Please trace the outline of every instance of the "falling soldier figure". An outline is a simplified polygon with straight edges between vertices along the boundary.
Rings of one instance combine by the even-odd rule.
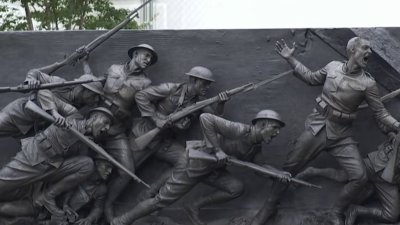
[[[316,106],[305,122],[306,128],[296,141],[294,148],[288,155],[287,160],[282,168],[294,175],[302,171],[307,164],[315,158],[324,150],[334,157],[345,170],[348,175],[348,182],[341,191],[335,203],[332,211],[331,222],[338,225],[343,224],[343,213],[352,201],[354,197],[367,181],[367,174],[365,166],[352,134],[352,122],[356,117],[357,108],[365,100],[374,113],[375,119],[394,130],[398,130],[400,123],[390,115],[381,102],[377,85],[372,76],[365,71],[369,58],[372,54],[369,41],[356,37],[349,40],[346,49],[349,61],[344,62],[332,61],[320,70],[313,72],[298,61],[293,55],[295,48],[289,48],[284,41],[276,43],[276,51],[281,56],[294,68],[295,76],[309,85],[323,85],[322,94],[316,98]],[[262,208],[252,221],[251,225],[263,225],[276,211],[276,206],[287,188],[287,185],[280,184],[275,182],[269,195]]]
[[[86,156],[79,155],[84,149],[80,141],[67,129],[59,127],[51,124],[48,128],[32,137],[21,140],[22,150],[8,163],[0,169],[0,195],[3,196],[9,193],[13,193],[18,189],[39,181],[54,182],[34,200],[36,205],[43,206],[53,215],[61,218],[64,214],[63,210],[58,207],[56,203],[55,198],[61,194],[75,187],[83,181],[84,181],[93,173],[94,167],[92,159]],[[95,108],[89,114],[89,118],[84,119],[78,113],[66,118],[67,122],[69,126],[76,129],[80,132],[91,136],[96,139],[100,139],[105,136],[113,120],[113,116],[110,111],[104,108]]]
[[[205,141],[189,141],[187,147],[188,151],[195,149],[214,155],[218,160],[217,162],[209,162],[201,160],[190,159],[187,152],[184,158],[185,167],[175,167],[171,175],[155,197],[142,201],[132,209],[113,220],[112,225],[127,225],[159,209],[166,207],[182,197],[194,187],[197,183],[202,182],[215,188],[213,192],[208,195],[199,198],[190,204],[186,204],[185,209],[193,223],[197,225],[202,225],[206,224],[199,219],[199,209],[210,204],[228,201],[238,197],[243,193],[243,183],[238,179],[231,175],[224,167],[227,154],[243,159],[250,160],[254,155],[260,151],[262,142],[269,143],[279,132],[280,128],[285,125],[278,114],[274,111],[270,110],[263,110],[259,112],[250,125],[229,121],[217,116],[207,113],[200,114],[200,122]],[[289,173],[281,173],[280,179],[284,181],[289,181],[291,177]],[[269,166],[270,170],[276,170]]]
[[[373,218],[390,223],[394,223],[398,221],[400,210],[400,197],[398,189],[400,172],[398,167],[399,163],[398,153],[399,149],[399,136],[392,133],[390,133],[385,141],[379,145],[376,151],[370,152],[364,160],[366,167],[369,181],[365,186],[365,191],[360,192],[358,195],[358,199],[360,203],[371,195],[370,186],[371,185],[379,197],[381,206],[374,206],[351,205],[346,212],[346,216],[345,225],[353,225],[357,217],[366,217]],[[348,177],[345,171],[339,169],[329,168],[319,168],[309,167],[297,175],[297,178],[304,179],[315,177],[325,177],[340,182],[344,182],[348,181]]]

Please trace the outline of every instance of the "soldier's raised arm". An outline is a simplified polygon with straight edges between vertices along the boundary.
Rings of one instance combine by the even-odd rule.
[[[294,74],[296,77],[310,85],[322,85],[324,82],[326,78],[327,73],[325,68],[316,71],[312,71],[295,58],[293,55],[296,47],[294,42],[292,48],[289,48],[286,43],[284,39],[282,39],[281,42],[277,41],[275,47],[276,52],[289,63],[289,64],[294,70]]]

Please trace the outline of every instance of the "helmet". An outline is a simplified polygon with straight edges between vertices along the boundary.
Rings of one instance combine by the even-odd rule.
[[[213,82],[215,82],[212,72],[207,68],[200,66],[196,66],[192,68],[191,69],[189,72],[185,73],[187,75],[199,78]]]
[[[129,49],[128,51],[128,55],[132,60],[133,54],[133,52],[139,49],[144,49],[148,50],[152,53],[152,57],[150,65],[151,65],[157,62],[158,58],[158,56],[154,49],[151,45],[145,44],[141,44],[136,46],[135,46]]]
[[[88,114],[89,116],[93,113],[98,112],[102,112],[102,113],[107,115],[111,120],[113,123],[115,120],[115,118],[112,112],[108,109],[104,107],[96,107],[98,108],[94,108],[90,110]]]
[[[103,84],[99,81],[95,81],[97,82],[93,82],[81,84],[81,85],[87,89],[88,89],[100,95],[104,95],[103,88]],[[95,76],[90,74],[85,74],[76,79],[74,80],[84,80],[97,79],[99,78]]]
[[[282,120],[280,115],[275,111],[267,109],[265,110],[261,110],[261,111],[257,113],[256,117],[255,117],[252,121],[253,126],[255,124],[257,120],[262,119],[271,119],[279,122],[283,128],[285,125],[285,124]]]

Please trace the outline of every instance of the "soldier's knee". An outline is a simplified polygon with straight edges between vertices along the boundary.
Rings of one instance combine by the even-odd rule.
[[[367,173],[365,169],[361,169],[363,170],[360,170],[351,177],[349,179],[354,183],[358,185],[362,185],[363,186],[368,182],[368,178]]]
[[[242,195],[244,191],[244,185],[241,181],[237,180],[234,180],[236,181],[230,183],[229,186],[229,194],[233,197],[231,198],[236,198]]]
[[[209,113],[202,113],[199,118],[201,124],[203,124],[211,119],[209,118],[213,116],[213,115]]]

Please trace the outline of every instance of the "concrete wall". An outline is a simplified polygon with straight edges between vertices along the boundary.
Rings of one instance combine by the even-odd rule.
[[[325,36],[321,39],[316,33],[305,30],[237,30],[143,31],[121,31],[94,51],[90,57],[90,63],[96,75],[102,75],[111,64],[128,61],[127,50],[132,46],[142,43],[152,44],[159,54],[159,62],[147,70],[154,84],[165,82],[183,82],[188,78],[183,74],[193,66],[200,65],[210,68],[216,76],[217,82],[211,89],[209,97],[224,90],[248,83],[263,80],[290,69],[289,65],[274,52],[275,41],[285,38],[289,44],[295,40],[299,47],[296,53],[298,58],[311,69],[319,69],[333,60],[344,60],[343,54],[344,44],[334,49],[330,42],[347,42],[347,40],[336,40],[343,33],[348,34],[349,30],[328,30],[337,36]],[[273,109],[281,113],[287,125],[270,145],[263,147],[263,152],[256,157],[257,162],[265,162],[278,166],[283,162],[287,153],[291,150],[293,142],[304,128],[304,120],[314,107],[314,100],[321,91],[321,87],[310,87],[290,75],[257,90],[234,97],[227,103],[225,117],[232,120],[248,123],[259,110],[267,108]],[[43,66],[58,61],[82,45],[88,43],[102,32],[95,31],[75,31],[73,32],[24,32],[0,33],[0,86],[12,86],[20,84],[29,69]],[[261,206],[263,197],[268,193],[269,181],[248,171],[236,168],[228,168],[245,182],[247,191],[242,197],[229,203],[212,206],[212,210],[223,209],[255,209]],[[313,180],[313,182],[323,184],[325,189],[318,191],[306,188],[298,188],[295,195],[292,191],[283,202],[282,207],[308,208],[327,207],[335,199],[339,184],[324,180]],[[372,150],[383,140],[372,118],[370,109],[359,112],[359,117],[354,124],[355,135],[360,144],[360,149],[363,155]],[[17,141],[4,137],[0,142],[3,163],[18,150]],[[149,182],[156,178],[156,174],[166,167],[153,160],[148,162],[140,173]],[[54,73],[69,80],[81,75],[82,71],[79,64],[74,67],[67,66]],[[322,167],[338,165],[324,152],[311,164]],[[139,189],[135,183],[126,192],[126,198],[120,200],[123,205],[129,205]],[[0,105],[2,107],[21,94],[2,94]],[[201,138],[197,123],[184,138],[191,139]],[[191,198],[198,194],[204,194],[210,189],[200,186],[185,198]],[[399,105],[395,100],[387,104],[390,111],[397,117]],[[379,56],[375,54],[371,66],[375,68],[383,65]],[[385,76],[385,71],[381,71],[380,76]],[[179,203],[171,207],[179,207]],[[382,93],[387,91],[381,88]]]

